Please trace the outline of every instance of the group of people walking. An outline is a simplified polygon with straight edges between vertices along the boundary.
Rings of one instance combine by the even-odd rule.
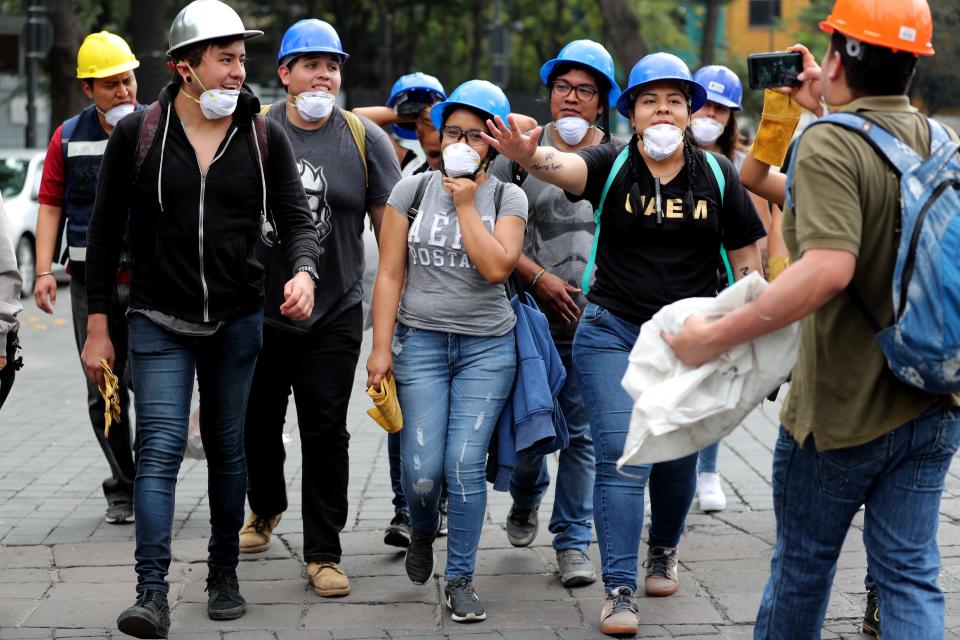
[[[167,598],[176,479],[185,446],[191,394],[197,382],[211,503],[207,613],[214,620],[235,619],[247,611],[236,575],[239,553],[266,550],[287,506],[282,430],[292,390],[301,435],[304,554],[308,581],[321,598],[350,593],[339,536],[348,514],[349,442],[346,419],[362,336],[363,227],[369,217],[381,251],[372,304],[373,346],[366,365],[371,388],[394,382],[405,428],[388,437],[396,516],[385,530],[385,543],[406,548],[405,571],[415,584],[426,584],[436,570],[435,537],[448,534],[443,596],[453,621],[480,621],[488,614],[472,583],[487,500],[487,455],[519,366],[509,290],[529,291],[545,314],[566,379],[556,398],[570,439],[559,455],[550,528],[562,585],[577,588],[597,580],[589,549],[595,523],[604,595],[598,626],[605,635],[633,635],[638,629],[637,590],[658,598],[678,592],[683,524],[696,497],[708,512],[725,508],[715,446],[681,459],[617,470],[634,404],[620,383],[641,326],[663,307],[684,298],[708,296],[751,273],[778,275],[769,265],[794,263],[753,302],[715,323],[694,317],[666,341],[684,363],[696,367],[735,345],[803,318],[801,345],[774,458],[776,547],[754,637],[818,638],[841,545],[856,510],[865,503],[869,601],[865,628],[892,638],[942,638],[944,603],[937,584],[936,508],[960,433],[953,398],[917,391],[893,376],[845,288],[853,281],[875,318],[889,317],[898,178],[858,134],[828,126],[816,127],[794,147],[790,183],[742,146],[736,119],[744,91],[735,73],[717,65],[692,72],[672,53],[651,53],[635,63],[622,90],[611,55],[597,41],[574,40],[540,68],[552,120],[543,126],[513,111],[502,89],[482,79],[468,80],[448,94],[436,77],[418,72],[399,79],[385,107],[340,108],[341,68],[350,58],[333,26],[318,19],[300,20],[285,32],[275,63],[287,98],[265,106],[245,87],[245,39],[261,36],[220,0],[194,0],[173,21],[167,52],[173,79],[149,107],[137,101],[134,54],[120,37],[104,32],[87,37],[78,54],[78,74],[92,105],[56,129],[47,151],[37,232],[37,306],[50,313],[57,297],[51,262],[68,257],[75,338],[86,375],[91,423],[112,470],[104,485],[108,523],[136,522],[137,599],[116,621],[121,632],[141,638],[167,637],[170,621]],[[922,156],[930,153],[931,130],[905,97],[919,56],[932,54],[932,24],[926,0],[891,3],[839,0],[822,26],[832,39],[821,65],[804,47],[802,85],[787,91],[804,109],[857,112],[888,129]],[[513,546],[528,546],[538,534],[541,502],[551,481],[545,456],[521,451],[508,484],[513,503],[504,526]],[[110,371],[120,377],[120,421],[105,434],[100,386]],[[611,136],[612,108],[631,123],[630,139]],[[648,489],[652,519],[642,561],[639,549]],[[395,137],[419,140],[422,156],[396,144]],[[134,391],[137,428],[128,423],[129,391]],[[64,224],[68,247],[57,247]]]

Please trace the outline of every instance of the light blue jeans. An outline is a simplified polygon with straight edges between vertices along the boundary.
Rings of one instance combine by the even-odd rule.
[[[773,489],[777,536],[771,563],[771,574],[764,591],[754,633],[755,640],[819,640],[840,551],[852,520],[861,504],[865,504],[863,539],[867,554],[868,571],[881,600],[880,619],[884,637],[917,640],[941,640],[944,636],[944,599],[937,582],[940,560],[936,536],[939,522],[939,508],[945,477],[960,442],[960,409],[936,407],[885,435],[863,445],[817,452],[811,436],[802,447],[781,427],[773,459]]]
[[[630,354],[641,327],[622,319],[599,306],[589,302],[583,313],[575,335],[573,351],[574,370],[589,414],[596,461],[596,476],[594,490],[594,515],[601,558],[601,570],[606,592],[622,585],[636,591],[638,555],[644,516],[644,491],[649,479],[651,506],[651,523],[648,536],[648,546],[676,547],[679,543],[696,488],[696,453],[674,461],[625,467],[622,474],[615,467],[625,444],[634,401],[620,385]]]
[[[720,444],[720,440],[718,442],[703,449],[699,452],[698,459],[697,470],[698,474],[705,473],[717,473],[718,469],[718,463],[717,465]]]
[[[433,536],[437,528],[441,490],[445,479],[448,489],[448,558],[444,576],[447,582],[462,576],[473,576],[487,500],[486,457],[495,426],[512,388],[516,367],[516,349],[513,331],[498,337],[478,337],[410,328],[398,323],[392,347],[394,372],[404,424],[401,434],[402,484],[409,507],[413,532]]]
[[[595,468],[593,444],[587,412],[574,375],[572,363],[572,345],[556,345],[567,373],[566,381],[557,398],[568,427],[570,440],[567,448],[560,451],[553,510],[548,529],[554,535],[553,545],[556,550],[570,549],[587,550],[592,537],[593,499],[593,487],[595,479]],[[510,492],[515,503],[522,508],[536,508],[549,486],[550,478],[546,457],[542,455],[521,455],[511,477]]]

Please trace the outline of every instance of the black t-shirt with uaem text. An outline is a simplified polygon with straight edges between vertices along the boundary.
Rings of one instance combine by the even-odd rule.
[[[631,184],[629,162],[625,163],[612,184],[601,213],[601,227],[596,259],[595,279],[587,299],[629,322],[642,325],[664,306],[688,297],[711,297],[716,295],[721,242],[728,252],[745,247],[765,236],[765,231],[745,188],[740,184],[737,171],[727,158],[715,153],[726,181],[722,207],[717,181],[701,150],[695,148],[694,179],[692,185],[692,202],[688,195],[688,173],[691,167],[685,165],[677,176],[660,188],[660,217],[656,211],[656,192],[654,178],[642,160],[639,179],[640,211],[634,211],[627,199]],[[582,196],[567,195],[572,200],[585,199],[598,206],[602,191],[618,153],[612,144],[604,144],[577,151],[586,163],[589,176]]]

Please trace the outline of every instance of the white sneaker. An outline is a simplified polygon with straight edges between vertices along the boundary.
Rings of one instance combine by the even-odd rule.
[[[698,477],[697,488],[698,497],[701,510],[708,512],[713,511],[721,511],[725,509],[726,505],[726,498],[721,485],[720,478],[718,473],[700,473]]]

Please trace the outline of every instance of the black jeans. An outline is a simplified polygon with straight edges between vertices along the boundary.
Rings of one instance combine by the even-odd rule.
[[[341,561],[340,533],[347,520],[349,467],[346,417],[361,345],[362,311],[359,303],[319,329],[307,334],[296,334],[264,325],[263,344],[257,363],[247,408],[245,431],[245,444],[248,475],[248,498],[251,510],[259,516],[268,518],[287,510],[286,482],[283,471],[285,456],[282,434],[289,394],[292,388],[297,409],[302,451],[302,509],[304,533],[304,558],[306,562]]]
[[[112,370],[120,381],[119,396],[121,411],[120,421],[111,427],[108,438],[104,438],[104,402],[96,385],[87,380],[87,401],[90,420],[98,442],[110,467],[111,475],[103,481],[103,491],[108,503],[133,501],[133,486],[136,473],[134,458],[134,444],[131,440],[131,430],[129,408],[130,403],[129,392],[131,377],[128,368],[128,327],[125,315],[129,296],[129,283],[115,287],[108,319],[108,332],[114,348],[115,360]],[[82,353],[87,334],[88,307],[85,280],[78,273],[73,276],[70,285],[73,326],[78,353]]]

